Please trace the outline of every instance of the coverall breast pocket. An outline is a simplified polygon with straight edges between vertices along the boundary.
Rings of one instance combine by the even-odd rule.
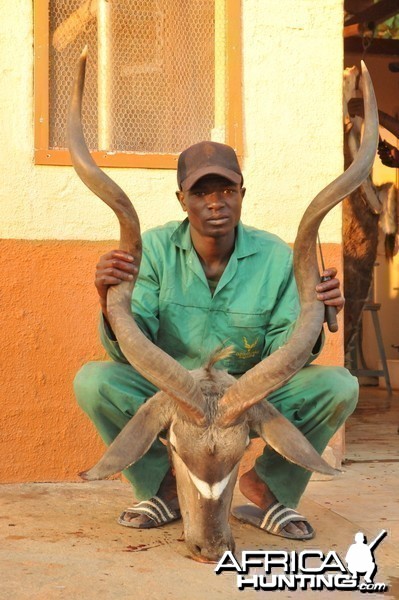
[[[238,374],[243,373],[260,361],[264,344],[265,330],[266,329],[267,315],[263,314],[251,314],[235,313],[229,315],[230,339],[235,349],[229,361],[229,372]]]

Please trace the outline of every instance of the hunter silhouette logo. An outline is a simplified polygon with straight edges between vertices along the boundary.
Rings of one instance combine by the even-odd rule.
[[[256,338],[254,342],[250,343],[244,335],[242,339],[245,350],[246,351],[237,351],[236,353],[237,357],[241,359],[245,359],[252,358],[259,355],[260,353],[260,348],[257,348],[259,338]]]
[[[332,550],[325,554],[321,550],[315,549],[304,550],[300,552],[277,550],[270,551],[258,550],[241,552],[241,561],[230,551],[226,551],[215,568],[215,572],[218,576],[225,571],[235,571],[237,575],[237,589],[242,590],[246,589],[265,590],[345,590],[360,591],[364,593],[373,592],[381,593],[388,590],[388,585],[384,583],[374,583],[373,578],[377,570],[377,567],[373,552],[388,533],[383,529],[369,545],[363,533],[359,531],[355,536],[355,543],[349,546],[344,560],[340,558],[339,554]],[[359,582],[362,575],[363,581]]]
[[[373,584],[372,580],[377,570],[377,566],[374,558],[373,551],[377,546],[385,537],[387,534],[387,530],[382,530],[378,536],[367,546],[366,538],[362,532],[358,532],[355,536],[355,543],[350,546],[346,555],[345,559],[348,565],[348,569],[351,573],[353,578],[358,581],[360,575],[364,575],[364,582],[367,584]]]

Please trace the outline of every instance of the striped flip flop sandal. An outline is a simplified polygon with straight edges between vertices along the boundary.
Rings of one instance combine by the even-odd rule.
[[[181,518],[181,514],[179,509],[173,509],[169,507],[167,503],[158,496],[155,496],[147,500],[140,502],[134,506],[123,511],[118,519],[118,523],[123,526],[141,529],[159,527],[167,524]],[[135,523],[136,519],[130,521],[126,520],[126,514],[146,515],[150,520],[146,523]]]
[[[285,506],[276,500],[266,511],[254,505],[245,505],[232,508],[232,515],[242,522],[251,524],[273,535],[289,539],[304,540],[312,539],[315,535],[314,529],[310,525],[305,517],[294,510]],[[286,524],[299,521],[304,522],[309,532],[295,534],[284,531]]]

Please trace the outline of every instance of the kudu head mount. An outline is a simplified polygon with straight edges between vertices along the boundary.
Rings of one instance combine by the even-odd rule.
[[[145,337],[135,323],[131,313],[131,297],[135,282],[124,282],[109,289],[107,297],[107,310],[110,323],[125,356],[138,372],[161,390],[145,403],[113,442],[97,465],[81,475],[86,480],[102,479],[120,471],[139,460],[162,431],[168,431],[168,444],[176,475],[179,501],[183,519],[186,544],[193,556],[203,560],[217,560],[226,549],[234,550],[234,542],[228,521],[232,496],[240,460],[249,441],[249,429],[254,430],[272,447],[289,460],[308,469],[328,474],[335,473],[321,458],[299,431],[265,400],[270,393],[280,387],[304,366],[321,331],[324,318],[324,304],[316,299],[315,288],[319,280],[316,250],[317,231],[324,216],[367,177],[373,163],[378,141],[378,123],[376,102],[367,69],[363,66],[365,109],[365,126],[362,145],[356,158],[347,171],[330,184],[312,201],[301,220],[294,248],[294,265],[301,305],[301,312],[292,336],[288,342],[237,380],[224,371],[215,369],[214,364],[220,357],[216,356],[203,369],[188,371]],[[80,57],[77,77],[73,88],[68,121],[69,146],[74,167],[84,183],[115,211],[120,223],[120,248],[134,255],[136,264],[140,263],[142,247],[138,217],[128,197],[94,162],[84,141],[81,122],[81,107],[87,54],[85,50]]]

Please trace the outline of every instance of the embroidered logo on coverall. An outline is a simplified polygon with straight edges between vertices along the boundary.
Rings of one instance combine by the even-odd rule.
[[[249,343],[246,337],[244,335],[243,337],[243,344],[245,348],[245,351],[238,351],[236,352],[236,356],[241,359],[246,359],[255,357],[259,355],[261,349],[257,348],[259,338],[255,338],[257,339],[252,343]]]

